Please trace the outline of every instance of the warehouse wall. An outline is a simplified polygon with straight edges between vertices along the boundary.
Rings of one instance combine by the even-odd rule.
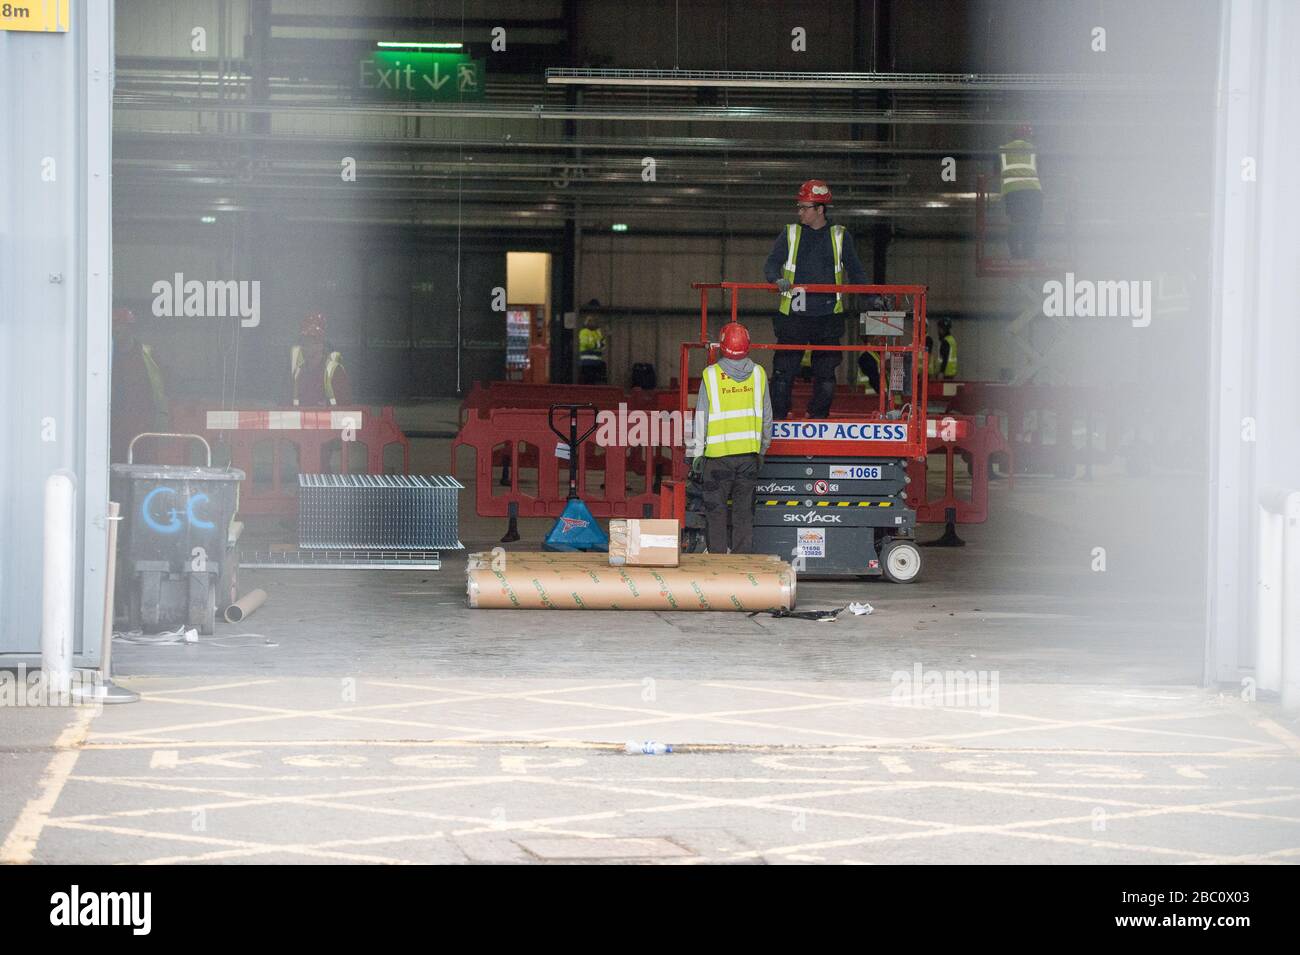
[[[504,316],[492,309],[493,289],[506,286],[506,251],[557,251],[544,237],[467,237],[457,249],[456,235],[425,230],[335,226],[310,233],[291,225],[269,225],[253,248],[231,240],[234,228],[179,225],[148,231],[125,227],[116,242],[115,300],[135,310],[140,336],[153,345],[175,397],[274,402],[288,399],[288,356],[304,315],[317,309],[327,314],[329,343],[341,350],[358,399],[372,400],[457,394],[458,371],[462,389],[475,379],[488,380],[503,377],[505,341]],[[260,282],[261,315],[257,327],[245,327],[235,318],[154,317],[152,283],[173,280],[178,271],[188,280],[232,277]]]

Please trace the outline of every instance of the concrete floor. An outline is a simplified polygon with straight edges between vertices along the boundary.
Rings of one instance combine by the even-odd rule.
[[[194,646],[116,646],[117,680],[144,693],[143,702],[96,712],[13,708],[0,711],[0,860],[47,862],[1112,862],[1287,862],[1300,855],[1300,737],[1272,704],[1199,688],[1205,571],[1187,512],[1201,492],[1198,479],[1173,475],[1142,481],[1111,473],[1090,482],[1029,478],[994,487],[991,522],[962,529],[966,549],[928,551],[925,579],[915,585],[800,580],[800,607],[828,607],[865,599],[876,612],[824,624],[735,614],[473,611],[464,606],[464,571],[453,553],[439,572],[244,572],[243,584],[265,587],[271,598],[252,618]],[[973,671],[984,692],[935,700],[911,682]],[[461,534],[470,550],[491,547],[504,527],[475,517],[465,499]],[[416,469],[445,472],[447,441],[422,441]],[[623,755],[627,739],[669,741],[678,751],[661,757]],[[522,546],[540,538],[544,524],[524,521]],[[274,524],[251,532],[274,538]]]

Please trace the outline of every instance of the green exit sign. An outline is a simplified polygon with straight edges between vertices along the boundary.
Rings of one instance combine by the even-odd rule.
[[[484,61],[472,59],[461,53],[444,53],[402,50],[378,50],[360,62],[359,77],[361,89],[381,98],[408,101],[456,101],[483,98],[485,82]]]

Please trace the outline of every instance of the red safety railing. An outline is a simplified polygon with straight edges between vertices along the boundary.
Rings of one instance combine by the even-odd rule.
[[[878,295],[896,303],[906,303],[913,316],[912,331],[905,344],[890,344],[883,339],[890,336],[876,336],[881,340],[848,345],[791,345],[751,343],[751,350],[792,351],[876,352],[892,362],[894,356],[911,358],[909,402],[899,417],[885,417],[896,410],[888,406],[890,390],[883,388],[876,397],[876,408],[868,408],[857,420],[873,428],[869,433],[892,436],[859,440],[824,440],[809,437],[773,438],[770,455],[815,455],[842,454],[919,459],[926,455],[925,419],[929,381],[926,372],[925,332],[926,324],[926,287],[918,285],[830,284],[807,284],[798,286],[806,292]],[[689,409],[689,357],[692,350],[704,349],[707,363],[714,361],[716,345],[709,342],[709,292],[717,288],[730,294],[730,322],[737,321],[740,293],[746,289],[780,294],[773,283],[692,283],[700,292],[700,341],[682,344],[679,361],[679,408]],[[678,455],[673,477],[681,479],[685,474],[684,455]],[[887,372],[881,367],[882,382]]]

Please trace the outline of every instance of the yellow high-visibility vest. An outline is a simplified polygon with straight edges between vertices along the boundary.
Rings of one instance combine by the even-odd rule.
[[[342,367],[341,352],[335,351],[328,354],[323,371],[323,387],[324,393],[330,405],[337,405],[332,384],[332,379],[337,370]],[[292,395],[293,405],[297,406],[299,402],[299,379],[300,373],[305,364],[305,356],[301,345],[294,345],[291,349]]]
[[[1008,193],[1027,189],[1041,190],[1041,185],[1037,176],[1036,157],[1032,144],[1025,140],[1017,139],[1000,147],[1001,194],[1005,197]]]
[[[745,454],[759,454],[761,449],[764,412],[764,398],[767,388],[766,373],[762,366],[755,365],[752,374],[743,381],[737,381],[725,375],[718,364],[711,364],[704,369],[703,378],[709,406],[705,440],[704,456],[709,458]]]
[[[941,366],[940,362],[941,358],[940,351],[936,344],[930,358],[930,378],[937,378],[941,377],[951,379],[956,377],[958,372],[957,351],[957,344],[954,336],[950,334],[942,337],[940,341],[948,343],[949,349],[947,363]]]
[[[595,329],[581,328],[579,332],[579,361],[585,363],[604,362],[605,339],[602,329]]]
[[[788,224],[787,229],[787,258],[782,271],[783,277],[794,283],[801,227],[797,224]],[[842,255],[845,227],[841,225],[830,225],[834,261],[835,284],[844,284],[844,272]],[[793,289],[780,295],[779,312],[784,315],[790,315],[791,303],[794,293]],[[843,312],[843,293],[836,293],[836,303],[833,311],[837,313]]]

